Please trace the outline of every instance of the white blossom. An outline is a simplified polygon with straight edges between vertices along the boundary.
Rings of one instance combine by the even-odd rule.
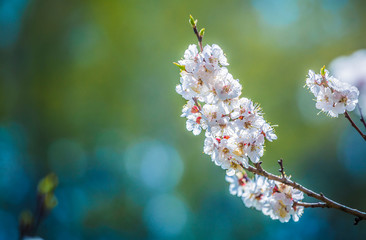
[[[179,64],[185,66],[186,71],[192,73],[196,71],[199,66],[198,55],[198,50],[196,45],[195,44],[191,44],[185,52],[184,55],[184,59],[178,61]]]
[[[210,71],[212,71],[220,67],[221,66],[225,66],[229,65],[227,62],[227,60],[222,50],[218,45],[214,44],[212,46],[206,45],[203,50],[202,54],[205,60],[205,67]]]
[[[187,104],[183,107],[182,112],[182,117],[186,117],[187,119],[186,123],[186,127],[188,131],[192,131],[194,135],[199,135],[202,129],[206,129],[207,127],[206,119],[202,118],[202,115],[199,109],[192,100],[191,100],[187,102]]]
[[[241,93],[242,87],[238,81],[233,78],[226,68],[222,68],[218,73],[216,77],[220,80],[216,81],[214,86],[217,94],[220,99],[223,100],[232,99],[238,97]]]
[[[269,215],[273,219],[277,219],[283,222],[288,222],[292,216],[294,221],[298,221],[303,212],[303,207],[295,204],[295,203],[300,202],[303,198],[303,194],[302,192],[287,185],[280,183],[276,182],[276,187],[274,188],[272,196],[268,198],[268,201],[264,205],[262,211],[265,215]]]
[[[349,84],[357,87],[360,92],[359,101],[361,108],[366,110],[366,49],[361,49],[348,56],[342,56],[335,59],[330,63],[330,68],[333,74],[339,79]]]
[[[253,163],[255,163],[259,162],[259,159],[263,156],[264,150],[264,136],[261,134],[258,135],[254,133],[251,134],[250,142],[246,145],[246,149],[247,155]]]
[[[247,177],[242,174],[243,173],[238,172],[238,173],[231,176],[226,175],[225,178],[226,181],[230,183],[229,188],[230,195],[231,194],[240,197],[242,196],[246,187],[247,181]]]
[[[332,117],[338,117],[339,114],[342,114],[346,111],[353,111],[358,103],[358,98],[359,92],[357,88],[330,75],[327,69],[322,68],[320,74],[316,74],[310,70],[308,74],[308,78],[306,80],[306,85],[314,95],[316,98],[316,108],[328,114]]]
[[[265,123],[262,124],[260,130],[262,135],[263,134],[266,138],[267,140],[272,142],[272,141],[277,139],[277,135],[274,132],[274,131],[273,127],[269,124],[265,122]]]
[[[262,209],[264,205],[268,200],[269,195],[270,196],[274,183],[266,178],[262,176],[255,175],[255,178],[251,181],[247,183],[244,189],[244,192],[242,196],[242,199],[246,207],[253,207],[257,209],[258,210],[262,210]]]

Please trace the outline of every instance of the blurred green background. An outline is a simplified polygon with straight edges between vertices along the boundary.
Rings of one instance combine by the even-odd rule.
[[[365,221],[354,227],[352,216],[330,209],[307,209],[299,222],[282,223],[274,221],[255,210],[246,208],[239,198],[230,195],[224,177],[225,172],[213,164],[203,152],[203,135],[196,137],[185,129],[185,119],[179,117],[184,101],[174,90],[179,81],[179,70],[171,63],[180,59],[188,45],[197,42],[188,21],[189,13],[199,19],[198,26],[207,28],[203,44],[220,44],[230,62],[229,71],[243,84],[243,95],[261,104],[267,120],[276,125],[278,140],[267,145],[263,160],[265,168],[276,174],[278,158],[284,158],[285,170],[295,180],[316,191],[321,191],[333,199],[362,210],[366,210],[366,150],[364,142],[342,117],[331,119],[317,112],[312,95],[303,86],[308,69],[318,70],[339,55],[347,55],[365,46],[366,32],[366,1],[328,0],[176,1],[108,0],[104,1],[38,0],[0,0],[0,239],[16,239],[18,214],[25,208],[34,208],[37,181],[51,170],[59,176],[60,184],[56,192],[59,204],[40,228],[39,235],[46,239],[255,239],[356,239],[366,235]]]

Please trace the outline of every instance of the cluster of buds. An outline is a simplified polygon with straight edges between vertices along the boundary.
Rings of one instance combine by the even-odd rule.
[[[196,28],[197,21],[191,17],[191,24],[199,40],[200,52],[195,44],[191,44],[185,52],[183,59],[175,63],[180,69],[180,82],[175,91],[188,101],[183,108],[181,116],[187,118],[186,127],[188,131],[192,131],[195,136],[205,129],[204,153],[211,156],[212,162],[226,170],[227,179],[231,184],[230,191],[243,198],[246,207],[254,207],[274,219],[278,219],[284,222],[289,220],[292,215],[296,222],[304,209],[296,208],[295,201],[303,198],[302,194],[298,194],[292,187],[285,187],[278,183],[272,182],[256,175],[252,180],[247,177],[243,167],[258,163],[264,152],[265,141],[272,141],[277,139],[272,126],[266,122],[258,105],[254,104],[250,99],[241,97],[242,87],[238,80],[233,78],[227,68],[228,64],[227,59],[222,49],[217,45],[206,45],[203,49],[201,30],[199,34]]]
[[[20,234],[20,239],[41,239],[37,237],[34,238],[29,236],[33,236],[36,234],[38,227],[40,223],[49,213],[53,208],[57,206],[57,199],[54,194],[54,192],[58,184],[58,177],[52,173],[41,179],[38,184],[37,203],[35,214],[33,215],[31,211],[27,210],[22,212],[20,216],[19,230]]]
[[[339,114],[343,114],[347,111],[353,111],[357,105],[358,101],[359,92],[357,88],[330,75],[328,70],[326,70],[325,67],[321,68],[320,74],[316,74],[310,69],[306,81],[306,85],[314,95],[316,98],[316,108],[328,114],[332,117],[338,117]]]

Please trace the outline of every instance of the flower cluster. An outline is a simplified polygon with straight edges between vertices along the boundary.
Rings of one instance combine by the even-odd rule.
[[[184,54],[184,58],[175,64],[181,68],[180,83],[175,89],[187,102],[183,108],[181,116],[187,118],[186,127],[188,131],[192,131],[195,136],[205,129],[204,153],[211,156],[212,162],[226,170],[227,180],[231,183],[229,192],[242,198],[246,207],[254,207],[274,219],[278,219],[283,222],[289,220],[292,215],[295,221],[302,212],[302,208],[296,209],[293,196],[298,196],[298,200],[303,199],[290,187],[285,187],[277,183],[272,182],[265,178],[256,176],[251,180],[245,174],[243,167],[247,167],[250,163],[258,163],[264,152],[264,145],[266,140],[271,141],[277,139],[272,126],[264,120],[262,113],[258,105],[254,104],[251,100],[240,96],[242,87],[238,80],[234,79],[225,66],[229,65],[221,48],[214,44],[212,46],[206,45],[200,53],[195,45],[190,45]]]
[[[254,179],[251,179],[241,173],[238,173],[232,176],[226,176],[226,181],[230,183],[229,189],[231,194],[241,197],[246,207],[252,207],[260,211],[274,219],[278,219],[282,222],[288,222],[292,216],[293,221],[298,221],[303,212],[304,208],[295,204],[303,199],[303,193],[300,191],[284,184],[270,180],[262,176],[255,175]]]
[[[352,85],[357,87],[360,92],[359,100],[359,104],[362,109],[366,109],[366,49],[361,49],[363,50],[359,50],[348,56],[342,56],[335,59],[330,63],[330,69],[334,76]]]
[[[223,168],[228,170],[229,174],[234,174],[237,165],[241,165],[248,166],[248,159],[255,163],[263,156],[265,139],[271,141],[277,138],[271,126],[264,120],[259,107],[250,100],[246,98],[240,98],[242,87],[238,80],[234,79],[225,66],[228,65],[226,57],[220,47],[216,45],[209,46],[205,46],[202,52],[198,52],[196,45],[190,45],[185,52],[183,60],[177,61],[182,70],[181,73],[180,84],[176,87],[176,91],[186,99],[187,103],[183,108],[181,116],[187,118],[186,127],[196,135],[200,134],[202,129],[206,130],[206,137],[204,147],[204,152],[209,155],[215,163]]]
[[[330,75],[328,71],[323,67],[320,74],[316,74],[310,69],[306,81],[306,85],[314,95],[316,98],[316,108],[328,114],[332,117],[338,117],[339,114],[343,114],[346,111],[353,111],[358,103],[358,98],[359,92],[357,88]]]

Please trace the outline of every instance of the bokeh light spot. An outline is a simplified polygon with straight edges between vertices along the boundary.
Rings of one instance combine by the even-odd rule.
[[[125,163],[126,169],[130,177],[140,182],[141,180],[149,189],[157,191],[166,191],[174,188],[179,182],[183,173],[184,165],[177,151],[172,147],[166,144],[156,141],[144,141],[130,147],[126,152],[125,159]]]
[[[252,4],[259,14],[263,22],[271,26],[278,27],[284,27],[294,23],[299,17],[299,8],[297,0],[275,0],[277,1],[269,0],[252,0]]]
[[[338,155],[346,170],[350,173],[357,178],[360,178],[364,176],[366,169],[366,160],[365,162],[366,150],[365,143],[357,132],[353,129],[348,128],[343,134],[343,135],[340,139],[338,149]]]
[[[145,209],[144,213],[144,217],[145,223],[150,231],[155,235],[163,237],[172,237],[178,235],[183,230],[187,220],[187,212],[186,207],[183,201],[176,197],[172,195],[160,195],[151,199],[148,203]]]
[[[58,174],[61,179],[65,180],[79,178],[83,176],[85,172],[87,165],[87,159],[86,154],[84,150],[81,145],[77,142],[72,140],[61,139],[54,142],[50,147],[48,153],[49,162],[53,171]]]

